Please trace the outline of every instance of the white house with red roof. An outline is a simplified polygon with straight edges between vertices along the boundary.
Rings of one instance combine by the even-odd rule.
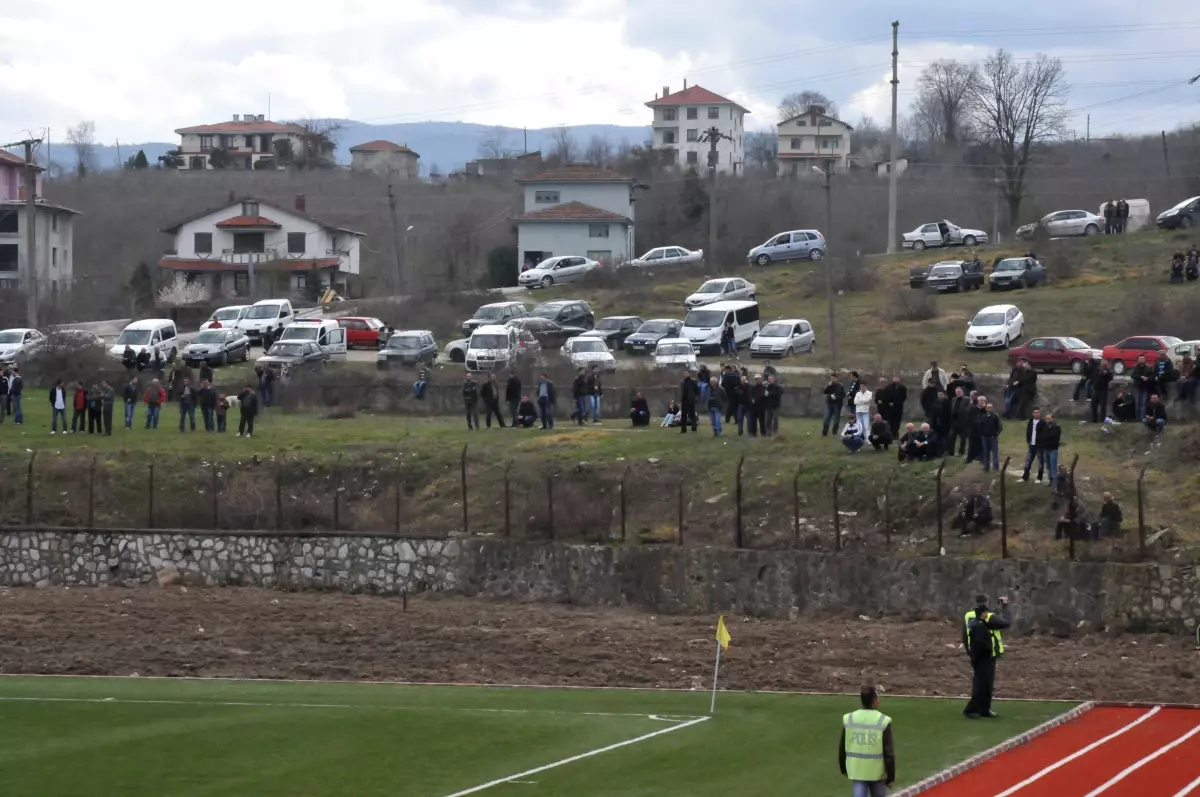
[[[185,273],[192,279],[206,281],[215,296],[233,296],[254,299],[286,297],[314,289],[310,282],[317,279],[320,288],[332,288],[345,294],[352,279],[360,275],[360,246],[364,234],[313,218],[307,213],[305,196],[296,195],[294,207],[286,208],[255,197],[235,198],[219,208],[206,210],[163,229],[174,238],[174,247],[159,259],[158,264],[164,271]]]
[[[182,128],[175,131],[181,137],[180,154],[182,170],[214,168],[211,161],[214,150],[222,150],[228,157],[228,168],[250,170],[261,160],[268,159],[274,164],[278,150],[286,141],[292,152],[302,152],[304,137],[308,132],[303,126],[266,120],[263,114],[234,114],[231,121]]]
[[[776,161],[779,176],[797,176],[810,173],[814,167],[823,171],[844,172],[849,169],[854,159],[851,153],[851,126],[836,118],[825,113],[825,108],[815,104],[801,114],[778,123]]]
[[[523,186],[525,212],[512,218],[517,228],[518,244],[518,261],[522,271],[550,257],[565,255],[584,256],[609,265],[632,259],[634,224],[634,179],[590,164],[572,164],[515,180]]]
[[[419,155],[407,146],[384,140],[375,140],[350,147],[351,159],[351,171],[356,172],[369,172],[385,176],[392,176],[415,181],[419,175]]]
[[[42,194],[42,167],[34,165],[34,171],[35,222],[33,231],[35,239],[34,272],[40,296],[48,297],[51,302],[59,290],[69,289],[73,285],[74,271],[73,242],[73,221],[78,211],[48,202]],[[25,159],[0,148],[0,290],[22,289],[20,275],[25,268],[28,252],[28,217]]]
[[[662,95],[645,104],[653,111],[652,130],[653,146],[657,149],[672,152],[674,163],[681,167],[691,166],[702,172],[707,169],[711,144],[701,139],[705,131],[715,127],[723,136],[717,144],[717,168],[719,173],[740,173],[744,165],[744,116],[750,111],[735,102],[698,85],[687,86],[686,81],[682,90],[670,94],[669,87],[664,85]]]

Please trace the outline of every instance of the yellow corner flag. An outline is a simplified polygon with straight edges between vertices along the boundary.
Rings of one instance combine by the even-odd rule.
[[[731,636],[727,630],[723,615],[719,617],[717,626],[715,639],[720,645],[722,649],[728,649],[731,640]]]

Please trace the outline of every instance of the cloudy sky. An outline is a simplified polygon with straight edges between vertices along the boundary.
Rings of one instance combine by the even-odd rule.
[[[0,5],[0,142],[50,127],[54,141],[68,125],[90,118],[103,142],[171,141],[176,127],[225,120],[232,113],[267,112],[269,93],[271,118],[336,117],[371,122],[461,121],[533,127],[586,123],[649,124],[644,104],[666,85],[677,91],[685,78],[737,100],[752,110],[751,128],[773,124],[775,103],[787,92],[810,88],[829,94],[851,122],[866,114],[883,123],[889,114],[890,24],[901,6],[900,101],[903,114],[924,64],[940,58],[981,59],[1001,45],[1022,57],[1042,52],[1063,58],[1071,85],[1072,125],[1082,137],[1089,112],[1093,136],[1173,128],[1200,118],[1200,86],[1185,83],[1200,70],[1200,14],[1177,4],[1132,5],[1114,0],[1025,0],[989,5],[952,0],[847,0],[814,7],[789,0],[591,0],[342,0],[338,3],[294,0],[282,6],[237,3],[182,5],[140,0],[31,0]]]

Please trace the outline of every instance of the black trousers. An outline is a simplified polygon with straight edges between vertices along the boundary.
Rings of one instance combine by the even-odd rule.
[[[698,431],[698,417],[696,413],[696,408],[694,403],[681,405],[681,421],[680,426],[682,434],[686,434],[690,425],[694,433]]]
[[[238,434],[249,435],[253,433],[255,416],[254,414],[242,414],[240,417]]]
[[[105,435],[111,436],[113,425],[113,414],[114,408],[112,404],[105,404],[102,409],[102,416],[104,431]]]
[[[1108,410],[1108,391],[1094,390],[1091,401],[1091,414],[1093,423],[1100,423],[1106,417]]]
[[[493,401],[485,404],[485,420],[487,428],[491,428],[491,421],[493,414],[496,419],[497,423],[500,428],[504,428],[505,424],[501,414],[500,407],[498,402]],[[479,422],[476,419],[476,424]]]
[[[102,424],[101,412],[99,408],[89,407],[87,411],[88,417],[88,433],[91,434],[101,433],[103,431]]]
[[[968,434],[967,430],[958,428],[951,426],[948,432],[946,446],[944,453],[947,456],[963,456],[965,452]]]
[[[479,417],[477,401],[471,401],[469,400],[464,402],[464,409],[468,425],[468,429],[479,429]]]
[[[984,716],[991,711],[996,672],[996,657],[986,657],[972,662],[972,684],[971,697],[963,713],[977,713]]]

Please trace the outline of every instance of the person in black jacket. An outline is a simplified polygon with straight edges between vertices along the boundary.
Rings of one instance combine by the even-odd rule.
[[[500,411],[500,389],[494,373],[490,373],[480,392],[480,397],[483,402],[485,410],[485,419],[486,427],[490,429],[493,415],[500,429],[505,427],[502,415]]]
[[[1075,386],[1071,400],[1073,402],[1078,401],[1081,395],[1085,393],[1088,400],[1092,399],[1093,391],[1093,380],[1096,370],[1096,362],[1089,357],[1081,361],[1080,366],[1079,378]]]
[[[133,370],[137,364],[137,356],[136,354],[130,345],[126,344],[122,354],[122,363],[127,370]]]
[[[1152,394],[1143,419],[1143,424],[1153,432],[1158,433],[1163,431],[1167,422],[1167,415],[1165,405],[1157,394]]]
[[[511,421],[513,428],[516,428],[518,419],[520,415],[520,401],[529,399],[522,392],[522,384],[518,374],[514,371],[509,373],[505,388],[505,400],[510,410]]]
[[[736,400],[736,394],[741,383],[741,377],[732,364],[726,364],[720,377],[720,385],[725,392],[727,398],[724,422],[727,424],[737,419],[739,406]]]
[[[259,410],[259,398],[251,384],[247,383],[238,395],[238,403],[240,415],[239,428],[236,437],[252,437],[254,426],[254,422]]]
[[[980,424],[983,416],[986,412],[986,396],[975,396],[970,406],[968,417],[968,441],[965,462],[968,464],[982,457],[982,443],[980,435]]]
[[[1156,383],[1154,368],[1148,364],[1145,355],[1139,355],[1136,364],[1131,373],[1131,380],[1134,386],[1135,402],[1135,414],[1138,419],[1145,419],[1149,397],[1154,391]]]
[[[1020,379],[1018,390],[1017,415],[1018,419],[1026,419],[1029,415],[1037,397],[1037,371],[1026,361]]]
[[[141,392],[137,377],[135,375],[124,388],[122,394],[125,410],[125,429],[132,429],[136,409],[141,397]]]
[[[554,383],[548,378],[547,374],[542,373],[537,385],[536,400],[541,416],[541,428],[545,430],[554,428],[555,417],[556,391]]]
[[[466,372],[462,389],[462,395],[464,403],[464,408],[469,430],[479,430],[478,410],[479,388],[471,372]]]
[[[514,417],[513,428],[532,428],[538,417],[537,409],[528,396],[522,396],[517,403],[516,415]]]
[[[589,392],[584,368],[579,367],[572,384],[572,396],[574,407],[570,418],[579,425],[585,425],[587,416]]]
[[[211,433],[215,431],[215,413],[217,405],[217,393],[208,380],[202,380],[197,393],[198,402],[205,431]]]
[[[702,405],[707,406],[707,399],[709,383],[711,376],[710,370],[706,364],[700,364],[696,376],[696,381],[699,394],[699,400]]]
[[[766,436],[766,387],[762,382],[761,375],[755,375],[753,383],[749,386],[748,397],[748,411],[749,433],[750,437]]]
[[[641,392],[636,392],[630,403],[630,415],[632,427],[648,427],[650,419],[650,413],[648,403]]]
[[[836,434],[839,425],[842,406],[846,398],[846,391],[839,381],[836,373],[831,373],[828,385],[824,388],[825,404],[822,432],[822,437],[827,436],[831,427]]]
[[[1045,466],[1045,459],[1043,441],[1044,424],[1041,417],[1041,410],[1035,407],[1032,412],[1032,418],[1026,423],[1024,441],[1027,446],[1027,452],[1024,464],[1023,474],[1020,479],[1021,482],[1028,482],[1032,464],[1036,458],[1038,469],[1035,484],[1042,484]],[[1051,470],[1051,480],[1055,473]]]
[[[970,429],[970,418],[971,402],[961,387],[956,387],[954,397],[949,401],[946,440],[944,452],[947,456],[964,456],[966,449],[966,444]]]
[[[749,395],[750,385],[748,377],[739,376],[736,383],[731,390],[727,390],[728,403],[732,405],[739,436],[744,435],[744,424],[749,411]]]
[[[1091,416],[1093,424],[1102,422],[1107,415],[1109,386],[1115,377],[1107,360],[1101,360],[1092,376],[1091,395]]]
[[[998,438],[1002,431],[1003,425],[1001,419],[994,411],[993,405],[987,404],[984,412],[979,421],[979,427],[983,466],[985,473],[994,468],[998,472],[1000,468]]]
[[[886,416],[894,436],[898,434],[904,415],[904,409],[907,398],[907,387],[903,384],[901,376],[894,376],[889,390],[888,401],[890,414]]]
[[[601,403],[603,393],[602,376],[597,365],[592,365],[586,381],[586,387],[588,395],[588,400],[593,424],[599,424]]]
[[[1043,422],[1043,428],[1038,437],[1038,443],[1043,455],[1050,478],[1050,484],[1052,491],[1057,487],[1058,460],[1062,429],[1056,422],[1053,413],[1045,414]]]
[[[876,413],[871,425],[867,439],[871,444],[875,451],[888,450],[894,439],[891,433],[890,427],[880,414]]]
[[[680,407],[681,421],[680,426],[682,434],[686,434],[690,424],[693,433],[698,432],[698,420],[696,406],[699,390],[696,380],[690,371],[684,371],[680,387]]]
[[[777,380],[776,375],[770,375],[765,386],[765,434],[769,436],[777,436],[779,429],[779,420],[781,411],[783,387]]]
[[[934,402],[940,390],[940,386],[935,379],[931,379],[924,387],[921,392],[919,398],[919,402],[922,412],[926,418],[932,425],[931,412]]]
[[[103,380],[100,386],[101,410],[101,417],[105,436],[111,436],[113,427],[113,413],[116,395],[115,390],[107,380]]]
[[[1136,402],[1133,396],[1128,393],[1125,388],[1121,388],[1113,402],[1112,409],[1112,416],[1114,420],[1123,423],[1131,423],[1137,420],[1136,409]]]
[[[1007,597],[999,597],[1000,614],[988,611],[986,595],[977,595],[974,616],[965,622],[963,632],[963,644],[970,658],[973,674],[970,700],[964,709],[964,716],[970,719],[993,718],[997,716],[991,707],[995,683],[997,661],[1002,655],[998,634],[992,633],[1007,629],[1011,626],[1012,620]]]

